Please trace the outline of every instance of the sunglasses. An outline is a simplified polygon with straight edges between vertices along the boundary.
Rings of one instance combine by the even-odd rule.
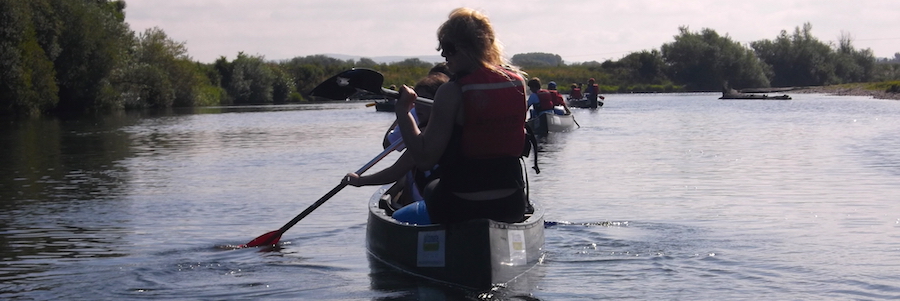
[[[442,42],[441,41],[439,50],[443,50],[443,54],[446,56],[451,56],[457,53],[457,49],[455,45],[455,44],[448,42]]]

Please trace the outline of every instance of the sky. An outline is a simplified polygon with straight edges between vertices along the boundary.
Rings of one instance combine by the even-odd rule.
[[[709,28],[749,47],[749,42],[776,39],[783,29],[790,34],[805,23],[811,23],[813,36],[826,43],[835,43],[843,36],[849,36],[856,50],[871,49],[877,58],[891,58],[900,51],[900,0],[561,0],[446,0],[438,1],[416,0],[257,0],[126,0],[126,21],[137,34],[154,27],[162,29],[172,40],[185,43],[192,60],[209,63],[223,56],[232,61],[239,52],[263,57],[267,60],[280,60],[319,54],[339,54],[372,58],[386,56],[438,56],[436,31],[455,7],[470,7],[485,13],[490,19],[508,57],[521,53],[539,52],[557,54],[567,63],[591,61],[617,60],[632,52],[659,49],[664,44],[673,42],[682,25],[694,33]]]

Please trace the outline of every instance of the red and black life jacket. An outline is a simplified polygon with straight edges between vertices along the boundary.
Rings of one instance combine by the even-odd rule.
[[[538,110],[541,111],[552,110],[554,106],[554,95],[549,90],[541,89],[537,92],[540,102]]]
[[[581,99],[583,96],[580,88],[573,88],[570,94],[570,98],[575,99]]]
[[[564,100],[561,94],[556,90],[550,90],[551,98],[551,100],[554,106],[563,106],[564,104]]]
[[[479,159],[506,157],[521,157],[525,142],[525,134],[524,127],[527,108],[526,96],[522,77],[510,71],[503,69],[502,74],[489,68],[483,67],[457,80],[463,95],[464,124],[461,137],[462,153],[465,157]]]

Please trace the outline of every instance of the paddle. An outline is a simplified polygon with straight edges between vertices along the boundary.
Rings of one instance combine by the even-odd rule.
[[[385,77],[379,72],[371,69],[361,68],[354,68],[342,72],[324,81],[314,88],[309,95],[323,97],[335,100],[344,100],[361,91],[366,91],[379,95],[383,95],[395,98],[399,98],[399,92],[381,87]],[[269,246],[277,244],[284,232],[285,232],[348,185],[342,182],[279,229],[262,235],[243,245],[238,246],[239,248],[248,247]],[[402,140],[397,140],[380,154],[358,170],[356,174],[362,174],[402,144]],[[434,101],[419,97],[416,102],[430,106]]]
[[[608,222],[610,221],[602,222],[579,222],[557,221],[544,221],[544,227],[547,228],[557,226],[571,225],[578,226],[620,226],[624,225],[627,226],[629,222]]]
[[[399,98],[399,92],[382,87],[384,80],[384,76],[379,72],[371,69],[363,68],[353,68],[342,72],[324,81],[310,91],[309,96],[316,96],[336,100],[344,100],[361,91],[366,91],[375,94],[395,98]],[[418,97],[415,102],[422,104],[432,105],[434,100]]]
[[[295,217],[289,222],[277,230],[266,233],[252,240],[246,244],[238,246],[238,248],[266,246],[271,246],[277,244],[284,233],[302,219],[323,204],[341,190],[348,185],[345,181],[341,181],[341,183],[335,187]],[[398,139],[378,155],[355,172],[360,175],[373,166],[393,151],[403,144],[402,139]]]
[[[577,121],[574,116],[574,114],[572,114],[573,121],[578,127],[579,128],[581,127],[579,123]]]

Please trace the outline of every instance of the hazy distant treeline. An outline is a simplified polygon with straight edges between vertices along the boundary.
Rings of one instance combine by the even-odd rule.
[[[0,114],[36,114],[58,111],[101,111],[140,108],[162,108],[238,104],[275,104],[308,101],[308,91],[328,77],[352,67],[374,68],[385,74],[385,85],[413,84],[434,65],[415,58],[389,64],[377,63],[370,59],[341,60],[319,55],[308,56],[279,61],[267,61],[264,57],[240,53],[230,62],[223,56],[210,65],[193,61],[184,43],[171,40],[160,28],[152,28],[140,33],[131,30],[125,20],[125,1],[91,0],[0,0]],[[589,78],[596,78],[605,92],[658,91],[718,91],[726,80],[734,88],[781,86],[808,86],[855,82],[900,80],[900,52],[894,60],[877,61],[870,50],[854,50],[850,36],[842,37],[838,45],[828,45],[811,36],[811,24],[805,24],[790,34],[784,30],[775,39],[752,42],[748,47],[708,29],[693,33],[683,26],[673,42],[663,44],[660,49],[635,52],[615,61],[566,64],[558,55],[541,53],[518,54],[512,57],[513,63],[519,65],[533,77],[556,81],[565,93],[570,83],[584,83]]]
[[[661,91],[679,90],[690,91],[720,91],[725,81],[735,88],[814,86],[862,82],[900,80],[900,53],[895,54],[895,59],[877,61],[870,49],[858,50],[852,46],[852,38],[848,35],[843,36],[837,45],[830,45],[819,40],[811,34],[811,25],[807,23],[790,33],[783,30],[775,39],[755,41],[746,46],[710,29],[692,32],[686,27],[681,27],[673,42],[663,44],[659,50],[634,52],[616,61],[592,62],[566,65],[558,55],[542,53],[521,54],[513,56],[513,63],[525,67],[532,74],[547,80],[552,79],[559,83],[584,82],[588,76],[597,78],[606,92]]]

